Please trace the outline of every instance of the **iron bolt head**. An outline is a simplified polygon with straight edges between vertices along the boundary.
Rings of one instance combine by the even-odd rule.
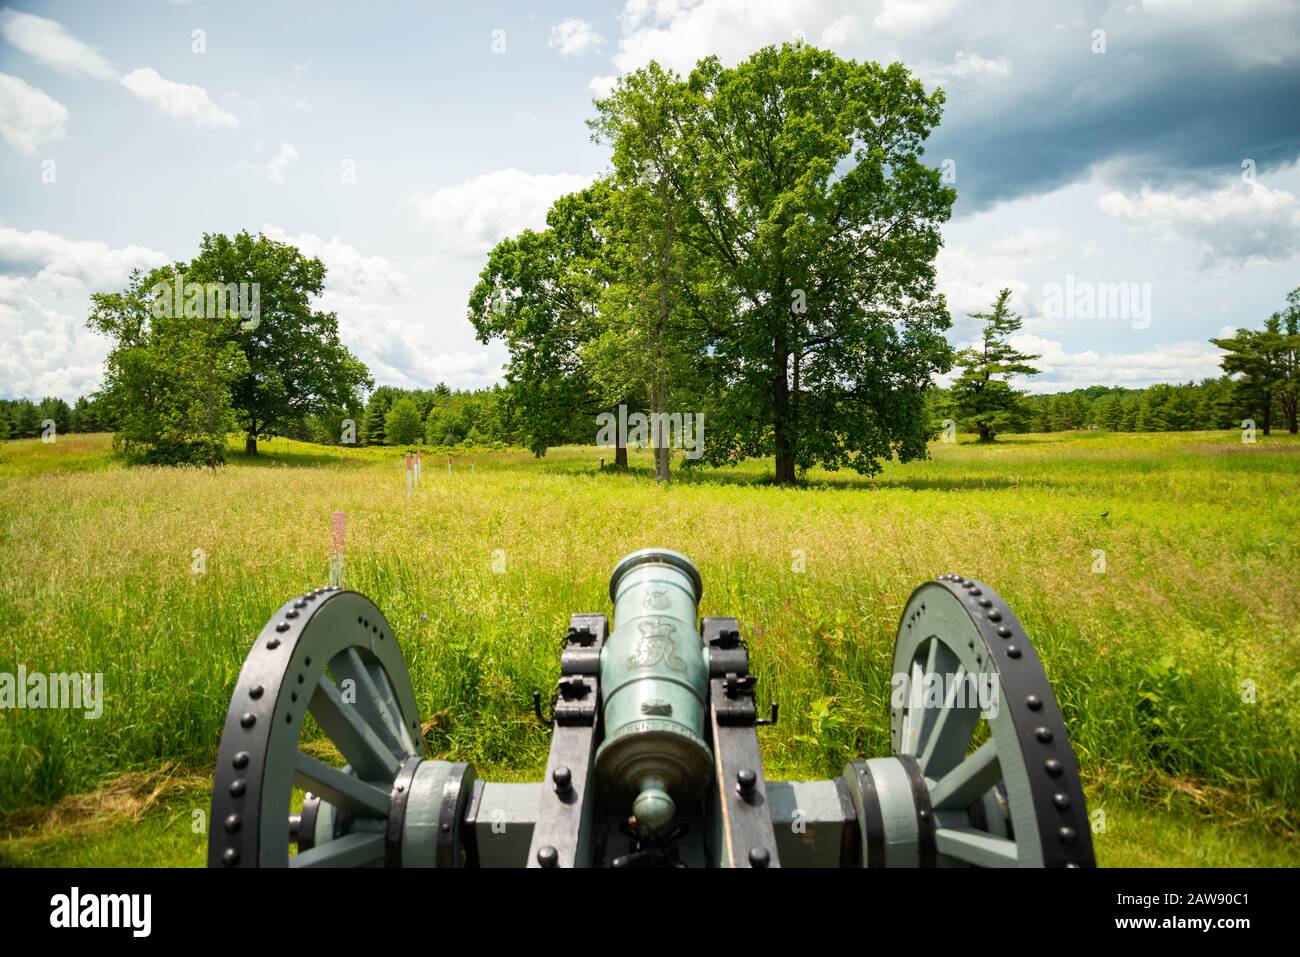
[[[750,768],[740,769],[737,773],[737,787],[740,794],[747,796],[753,793],[756,787],[757,777],[755,772]]]
[[[568,794],[572,789],[572,775],[570,770],[567,766],[557,767],[553,772],[552,778],[556,792],[561,795]]]

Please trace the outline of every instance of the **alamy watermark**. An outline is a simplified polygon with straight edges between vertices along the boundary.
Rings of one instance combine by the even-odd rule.
[[[911,682],[909,674],[899,673],[892,676],[891,706],[898,709],[978,708],[986,719],[996,718],[1000,710],[1000,686],[995,675],[988,673],[945,674],[931,672],[923,675],[919,681]]]
[[[60,709],[83,710],[85,719],[98,719],[103,714],[103,673],[28,673],[25,665],[19,665],[16,673],[0,672],[0,709]]]
[[[1072,274],[1067,274],[1064,283],[1047,283],[1043,291],[1043,314],[1046,319],[1121,319],[1131,321],[1132,329],[1148,329],[1151,323],[1151,284],[1134,282],[1102,283],[1076,280]]]
[[[260,282],[220,283],[214,282],[204,283],[184,281],[178,273],[171,284],[160,282],[151,287],[154,298],[151,309],[154,318],[222,318],[237,315],[242,319],[240,327],[248,332],[256,329],[260,323]]]
[[[78,886],[72,886],[68,894],[54,894],[50,899],[51,911],[49,921],[51,927],[59,929],[94,928],[111,928],[129,929],[136,938],[148,937],[151,932],[151,893],[83,893]]]
[[[618,413],[604,412],[597,416],[598,432],[596,442],[597,446],[644,447],[653,436],[655,447],[686,449],[685,458],[693,460],[701,458],[704,452],[704,413],[652,413],[648,416],[641,412],[628,413],[626,405],[619,404]]]

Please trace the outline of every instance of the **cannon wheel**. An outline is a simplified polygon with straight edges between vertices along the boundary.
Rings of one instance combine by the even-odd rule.
[[[208,864],[215,867],[382,866],[386,851],[385,826],[393,800],[403,789],[395,783],[405,764],[422,756],[422,736],[411,682],[397,640],[381,612],[364,595],[323,587],[287,602],[262,629],[242,668],[226,718],[217,762],[210,818]],[[308,790],[303,818],[313,832],[325,800],[330,811],[350,818],[347,835],[314,843],[310,832],[300,838],[300,852],[291,856],[290,802],[294,785]],[[303,723],[308,712],[348,763],[342,769],[304,752],[299,746]]]
[[[931,861],[938,866],[1095,866],[1090,830],[1077,764],[1057,703],[1040,661],[1017,618],[994,591],[980,582],[952,574],[919,586],[907,603],[895,646],[891,708],[891,740],[894,759],[920,770],[912,776],[928,793]],[[969,693],[982,685],[990,694],[983,700]],[[924,677],[928,675],[949,676],[944,684]]]

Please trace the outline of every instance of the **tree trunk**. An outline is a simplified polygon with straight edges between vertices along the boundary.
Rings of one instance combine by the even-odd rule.
[[[659,254],[658,311],[655,339],[654,382],[652,389],[652,412],[656,414],[653,420],[657,425],[652,430],[655,446],[656,482],[669,482],[669,442],[667,414],[667,396],[668,388],[666,380],[664,338],[668,333],[671,305],[669,294],[674,236],[674,223],[667,193],[666,177],[660,175],[657,190],[665,218]]]
[[[656,481],[661,482],[668,482],[670,477],[669,470],[670,458],[669,460],[670,449],[666,446],[656,448]]]
[[[258,455],[257,436],[250,433],[246,435],[246,441],[245,454],[250,455]]]
[[[1265,388],[1264,395],[1263,434],[1266,436],[1270,435],[1271,427],[1271,415],[1273,399],[1271,390]]]
[[[795,457],[794,440],[791,434],[790,409],[790,393],[788,379],[789,353],[779,344],[774,358],[776,368],[773,382],[774,396],[775,484],[780,485],[792,484],[795,480]]]
[[[655,382],[652,388],[652,436],[655,452],[655,476],[657,482],[668,482],[670,477],[669,470],[669,443],[670,439],[665,395],[667,390],[662,380],[661,373],[656,373],[659,380]]]
[[[625,435],[620,434],[620,430],[616,429],[616,450],[614,462],[614,466],[615,470],[626,471],[628,468],[628,457],[627,448],[624,442]]]

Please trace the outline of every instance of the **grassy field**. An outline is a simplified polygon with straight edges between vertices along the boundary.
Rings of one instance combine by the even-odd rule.
[[[750,644],[760,704],[779,699],[783,720],[759,735],[770,778],[832,776],[848,759],[888,754],[888,685],[894,634],[905,599],[919,582],[947,571],[978,577],[1000,592],[1025,624],[1055,685],[1082,768],[1091,811],[1104,811],[1105,831],[1094,836],[1103,865],[1300,865],[1300,534],[1300,441],[1284,434],[1244,446],[1238,432],[1122,435],[1094,432],[1009,437],[991,446],[934,444],[930,461],[888,466],[876,479],[814,471],[798,489],[769,486],[767,461],[725,471],[680,472],[666,489],[652,482],[649,454],[634,454],[631,474],[599,472],[600,448],[561,448],[539,461],[519,451],[426,462],[423,489],[410,500],[395,452],[329,449],[280,440],[220,470],[125,469],[111,457],[107,435],[4,442],[0,450],[0,672],[103,672],[106,702],[101,719],[55,710],[0,711],[0,864],[201,864],[204,850],[192,813],[207,808],[206,785],[232,686],[253,636],[285,598],[326,581],[331,510],[348,514],[347,584],[377,601],[404,645],[433,755],[473,760],[483,778],[538,777],[549,740],[531,719],[531,689],[552,687],[569,612],[608,609],[607,574],[622,554],[652,544],[678,549],[698,562],[705,582],[702,613],[736,615]],[[207,570],[195,573],[194,549],[203,549]],[[492,571],[496,551],[505,553],[505,573]],[[1105,551],[1105,573],[1095,573],[1096,550]]]

